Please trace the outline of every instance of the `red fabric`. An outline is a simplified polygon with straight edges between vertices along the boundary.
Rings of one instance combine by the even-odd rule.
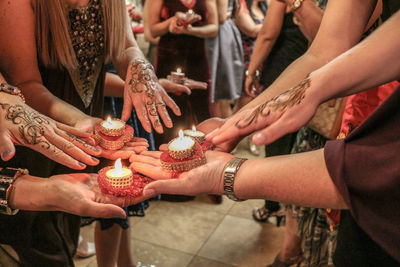
[[[392,92],[397,88],[400,83],[397,80],[392,82],[369,90],[348,97],[345,110],[343,115],[342,122],[341,131],[347,136],[349,132],[350,125],[354,128],[361,124]]]

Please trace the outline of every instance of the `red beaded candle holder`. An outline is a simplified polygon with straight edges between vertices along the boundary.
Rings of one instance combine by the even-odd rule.
[[[102,168],[98,174],[98,184],[103,194],[108,194],[113,195],[119,197],[137,197],[141,195],[145,186],[152,181],[150,178],[144,176],[137,173],[132,170],[132,174],[128,177],[116,178],[111,178],[106,175],[107,171],[108,171],[115,167],[109,166],[111,167]]]
[[[210,141],[205,140],[201,145],[203,152],[204,153],[209,150],[213,150],[215,147]]]
[[[96,140],[100,145],[102,147],[109,150],[117,150],[122,148],[127,142],[131,141],[134,135],[134,131],[132,127],[128,125],[125,125],[124,133],[122,135],[118,136],[110,136],[106,135],[102,132],[100,124],[97,124],[95,128],[95,132],[94,136]]]
[[[172,172],[185,172],[197,167],[205,164],[206,163],[206,159],[204,155],[203,151],[200,145],[196,141],[195,144],[195,153],[191,156],[184,159],[176,159],[172,157],[171,156],[168,151],[164,151],[161,155],[160,157],[162,168],[167,171]]]
[[[112,118],[113,123],[117,123],[118,125],[118,127],[114,128],[112,128],[105,126],[110,122],[107,120],[104,121],[99,124],[100,132],[104,135],[109,136],[113,136],[115,137],[124,135],[126,126],[125,122],[119,119],[114,118],[113,120]]]

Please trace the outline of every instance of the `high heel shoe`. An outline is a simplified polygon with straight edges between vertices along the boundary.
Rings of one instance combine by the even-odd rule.
[[[285,216],[285,212],[284,209],[279,209],[278,211],[274,211],[272,212],[263,206],[264,207],[253,209],[252,215],[255,220],[259,222],[267,222],[269,218],[275,217],[276,219],[276,225],[279,227]]]
[[[275,258],[273,263],[269,265],[265,266],[268,267],[288,267],[296,264],[296,265],[300,263],[303,259],[302,254],[297,254],[299,255],[294,256],[289,259],[285,260],[281,260],[278,255]]]

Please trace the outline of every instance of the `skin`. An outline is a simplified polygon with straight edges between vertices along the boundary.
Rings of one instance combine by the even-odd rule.
[[[150,32],[153,37],[158,37],[166,34],[170,32],[174,34],[184,34],[191,35],[202,38],[210,37],[214,37],[217,35],[218,27],[216,0],[206,0],[206,3],[208,14],[205,26],[193,26],[190,24],[184,26],[177,23],[179,19],[181,19],[182,14],[178,13],[174,16],[162,21],[161,20],[160,16],[163,3],[163,0],[154,0],[148,2],[148,8],[153,12],[149,12],[149,16],[148,20],[149,24]],[[196,20],[194,18],[193,22]]]
[[[131,205],[142,201],[147,197],[131,198],[116,197],[102,194],[97,183],[97,175],[91,174],[67,174],[53,176],[48,179],[44,179],[32,176],[26,175],[19,177],[13,184],[14,188],[10,196],[9,201],[11,207],[23,210],[40,211],[61,211],[82,216],[109,218],[125,218],[126,214],[121,207]]]
[[[398,46],[400,42],[400,12],[397,12],[392,18],[361,43],[309,75],[310,85],[306,90],[304,98],[296,104],[284,109],[277,109],[271,112],[272,116],[266,118],[272,121],[265,130],[264,135],[270,137],[266,142],[270,142],[290,131],[298,129],[306,123],[313,115],[318,105],[330,98],[356,93],[396,79],[400,77],[400,56]],[[314,151],[276,157],[254,159],[246,161],[240,168],[235,177],[234,191],[237,196],[244,199],[253,198],[267,199],[299,205],[325,208],[346,209],[347,205],[333,183],[325,165],[324,149]],[[161,152],[146,152],[141,156],[135,156],[132,165],[136,170],[157,180],[145,187],[144,194],[164,193],[173,194],[198,194],[202,193],[223,194],[223,170],[233,156],[227,153],[207,151],[207,164],[180,175],[178,179],[171,179],[171,173],[162,170],[159,159]],[[284,98],[280,96],[272,100],[272,104],[276,105],[287,100],[286,93]],[[376,69],[385,69],[378,73]]]
[[[25,96],[29,105],[40,112],[61,122],[84,130],[93,128],[96,122],[95,118],[88,116],[77,109],[51,94],[44,86],[39,72],[35,37],[34,22],[35,18],[33,8],[34,0],[29,1],[18,0],[14,1],[0,1],[1,14],[0,19],[1,26],[0,35],[4,37],[0,41],[0,71],[10,83],[19,87]],[[147,131],[151,132],[151,125],[158,132],[162,132],[162,126],[159,117],[159,115],[167,127],[173,127],[165,106],[170,107],[175,114],[180,115],[179,109],[158,82],[153,71],[149,70],[148,73],[151,77],[151,82],[144,84],[139,84],[137,89],[144,91],[149,91],[153,93],[154,102],[159,101],[167,105],[156,108],[155,116],[149,116],[149,110],[155,106],[146,105],[147,98],[145,93],[136,94],[129,84],[129,80],[135,71],[131,63],[136,59],[145,59],[134,39],[132,31],[127,31],[126,48],[124,53],[117,58],[112,59],[113,63],[119,74],[124,80],[127,76],[124,97],[124,106],[122,119],[127,120],[133,106],[135,106],[140,120]],[[86,5],[88,1],[68,1],[71,5],[82,6]],[[129,19],[127,15],[127,25]]]
[[[278,95],[297,84],[306,77],[306,75],[324,65],[337,56],[346,51],[358,43],[375,6],[376,1],[370,0],[363,1],[355,0],[349,1],[341,0],[329,1],[319,30],[312,44],[305,54],[292,63],[275,81],[275,82],[260,95],[234,115],[230,117],[224,125],[218,130],[207,136],[207,139],[216,144],[229,140],[239,138],[254,132],[258,133],[258,131],[264,128],[250,127],[243,129],[239,129],[234,125],[240,120],[246,118],[261,104]],[[252,141],[257,145],[266,144],[267,142],[262,133],[253,135]],[[352,7],[357,6],[357,8]]]
[[[72,127],[57,122],[34,110],[24,103],[19,96],[11,95],[0,91],[0,151],[2,160],[7,161],[11,159],[15,154],[15,149],[14,144],[28,147],[41,153],[55,161],[71,168],[81,170],[87,167],[85,164],[92,165],[96,165],[100,162],[90,155],[100,155],[101,151],[97,148],[86,143],[77,137],[86,138],[90,137],[90,134],[82,132]]]

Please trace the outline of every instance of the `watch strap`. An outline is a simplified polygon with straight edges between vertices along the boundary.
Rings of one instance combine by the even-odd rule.
[[[236,174],[243,162],[247,160],[248,159],[243,158],[239,158],[235,157],[229,162],[224,171],[224,194],[230,199],[236,201],[242,201],[245,199],[241,199],[236,196],[234,192],[234,186],[235,178]]]

